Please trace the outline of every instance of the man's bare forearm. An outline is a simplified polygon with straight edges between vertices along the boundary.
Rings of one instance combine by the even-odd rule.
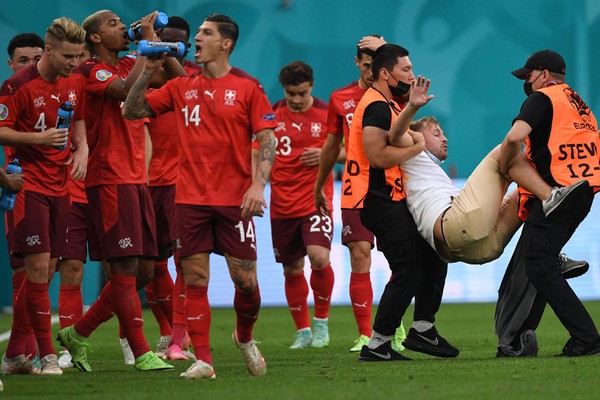
[[[144,70],[133,85],[130,90],[123,106],[122,114],[124,118],[132,120],[147,117],[152,117],[157,116],[146,102],[146,91],[152,77],[152,73],[150,71]]]
[[[273,132],[271,129],[267,129],[260,132],[257,138],[260,144],[256,173],[254,177],[254,182],[257,182],[265,186],[269,179],[270,173],[273,165],[276,147],[276,140]]]

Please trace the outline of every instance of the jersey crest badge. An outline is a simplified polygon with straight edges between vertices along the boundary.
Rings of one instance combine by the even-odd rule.
[[[321,123],[313,122],[311,124],[311,131],[312,137],[320,137],[321,131]]]
[[[234,90],[225,90],[225,105],[234,105],[236,98],[236,91]]]

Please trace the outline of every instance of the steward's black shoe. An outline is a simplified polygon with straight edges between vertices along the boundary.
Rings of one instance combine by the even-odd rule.
[[[451,358],[459,356],[459,350],[453,346],[439,334],[434,326],[428,330],[423,332],[417,332],[414,328],[410,328],[408,335],[402,344],[408,349],[438,357]]]
[[[358,361],[369,361],[373,362],[390,361],[406,361],[411,359],[400,354],[392,349],[391,345],[391,341],[387,341],[375,349],[370,349],[366,344],[362,347]]]
[[[596,340],[590,344],[585,344],[578,339],[570,338],[565,345],[561,353],[555,356],[568,357],[576,357],[583,356],[592,355],[600,353],[600,338]]]

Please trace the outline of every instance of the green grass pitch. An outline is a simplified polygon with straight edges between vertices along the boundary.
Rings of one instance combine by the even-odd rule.
[[[325,349],[288,350],[288,346],[293,342],[294,330],[292,320],[286,308],[262,308],[255,330],[255,337],[266,360],[268,369],[266,377],[252,377],[247,372],[241,355],[230,340],[236,318],[232,309],[213,309],[211,338],[214,366],[217,377],[215,381],[187,381],[177,378],[191,363],[186,361],[173,362],[177,370],[166,372],[141,373],[123,363],[117,335],[116,317],[95,332],[90,340],[93,350],[89,357],[94,372],[87,374],[67,369],[63,376],[53,377],[32,376],[2,376],[5,388],[0,394],[0,399],[158,399],[164,400],[187,399],[360,399],[364,400],[379,399],[529,399],[600,399],[599,377],[600,355],[568,359],[551,356],[560,351],[569,336],[549,307],[538,331],[540,355],[532,359],[495,359],[496,340],[493,330],[494,304],[443,304],[435,323],[440,333],[462,351],[457,359],[440,359],[409,351],[403,353],[414,360],[407,362],[358,363],[357,354],[347,352],[357,335],[351,307],[333,307],[330,314],[330,346]],[[159,336],[157,326],[150,311],[144,312],[147,339],[153,344]],[[600,321],[600,302],[585,302],[596,323]],[[4,332],[10,328],[11,315],[0,315],[0,329]],[[405,321],[407,329],[411,324],[412,307]],[[4,341],[0,346],[0,351],[4,352],[6,345]],[[58,328],[53,326],[54,336]]]

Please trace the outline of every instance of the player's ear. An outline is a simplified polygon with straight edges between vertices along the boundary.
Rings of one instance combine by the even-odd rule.
[[[100,43],[101,41],[100,35],[96,33],[93,33],[89,35],[89,40],[94,43]]]

